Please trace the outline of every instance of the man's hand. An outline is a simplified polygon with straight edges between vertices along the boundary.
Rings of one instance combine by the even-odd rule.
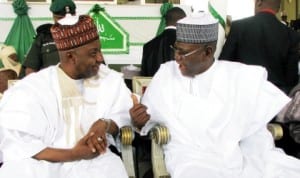
[[[92,125],[87,135],[88,135],[88,140],[87,138],[86,143],[91,150],[95,152],[97,151],[100,154],[104,153],[106,150],[107,146],[106,131],[107,123],[103,120],[99,119]]]
[[[93,148],[88,144],[87,143],[90,139],[91,141],[91,137],[95,135],[91,134],[90,135],[86,135],[81,139],[77,142],[77,144],[73,147],[71,151],[72,151],[73,158],[75,158],[75,160],[87,159],[91,159],[99,155],[100,153],[94,148]]]
[[[69,149],[54,148],[48,147],[44,149],[32,157],[35,159],[40,160],[45,160],[51,162],[67,162],[80,160],[85,159],[90,159],[94,158],[100,154],[95,150],[92,150],[86,143],[90,137],[90,135],[86,135],[78,141],[74,147]]]
[[[147,108],[145,105],[139,103],[137,97],[133,94],[132,93],[131,97],[133,101],[133,106],[130,110],[130,113],[132,120],[133,125],[138,128],[141,129],[150,118],[150,115],[146,112]]]

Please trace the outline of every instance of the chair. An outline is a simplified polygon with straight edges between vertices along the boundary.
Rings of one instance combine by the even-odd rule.
[[[136,136],[134,141],[134,145],[136,149],[135,156],[137,172],[137,174],[139,178],[148,177],[152,177],[152,173],[151,152],[151,140],[149,136],[141,136],[137,133],[135,133]],[[133,76],[132,79],[132,89],[133,93],[138,94],[136,95],[142,96],[144,93],[146,89],[152,78],[153,77],[137,76]]]
[[[133,153],[132,142],[134,138],[134,133],[131,127],[132,126],[125,126],[120,129],[121,151],[121,153],[123,162],[126,170],[128,174],[129,178],[136,178],[135,167],[133,156]]]
[[[167,171],[164,160],[164,156],[162,147],[163,145],[168,143],[170,139],[170,135],[168,130],[167,127],[161,125],[157,125],[152,129],[150,133],[151,141],[151,155],[153,174],[154,174],[154,178],[170,178],[170,176],[168,172]]]
[[[138,94],[140,96],[142,96],[144,93],[152,78],[153,77],[137,76],[133,76],[132,79],[132,85],[133,93]]]
[[[281,125],[276,123],[269,123],[267,126],[267,128],[271,133],[274,139],[275,141],[276,139],[276,141],[281,139],[282,138],[284,133],[283,134],[283,129]]]
[[[170,178],[170,176],[166,169],[166,167],[164,161],[164,156],[163,151],[161,147],[169,141],[170,137],[167,127],[159,125],[156,125],[150,132],[150,136],[144,139],[151,141],[151,157],[152,169],[154,178]],[[132,79],[132,83],[133,93],[137,94],[141,97],[144,93],[152,78],[153,77],[138,76],[134,76]]]

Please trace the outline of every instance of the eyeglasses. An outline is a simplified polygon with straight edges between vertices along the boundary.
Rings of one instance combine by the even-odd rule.
[[[196,53],[197,52],[203,48],[204,47],[200,47],[190,52],[188,52],[184,54],[179,54],[179,49],[176,49],[178,48],[172,45],[170,45],[170,48],[174,51],[174,55],[177,51],[178,52],[178,56],[183,59],[184,59],[189,56]]]

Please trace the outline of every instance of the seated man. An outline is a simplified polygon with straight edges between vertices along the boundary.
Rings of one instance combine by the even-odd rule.
[[[267,72],[263,67],[247,65],[235,62],[221,61],[214,59],[214,54],[218,37],[218,21],[208,14],[200,13],[177,21],[177,39],[174,46],[175,54],[175,60],[163,64],[153,78],[139,105],[134,97],[134,106],[130,111],[135,126],[141,129],[141,134],[146,134],[154,124],[159,123],[168,127],[172,139],[164,148],[166,167],[172,178],[180,178],[184,177],[195,178],[203,177],[210,178],[273,178],[300,177],[300,160],[286,155],[279,149],[274,147],[274,142],[271,134],[267,129],[266,125],[290,100],[283,92],[267,80]]]
[[[130,90],[126,87],[121,74],[116,72],[101,64],[104,60],[101,50],[101,45],[96,27],[92,19],[86,15],[76,17],[67,17],[62,19],[50,29],[59,52],[60,60],[59,64],[37,72],[19,81],[11,88],[5,92],[0,104],[0,147],[3,157],[3,163],[0,173],[0,177],[21,178],[100,178],[127,178],[128,176],[120,157],[114,154],[107,147],[114,142],[111,135],[116,135],[120,127],[130,124],[129,110],[132,105]]]

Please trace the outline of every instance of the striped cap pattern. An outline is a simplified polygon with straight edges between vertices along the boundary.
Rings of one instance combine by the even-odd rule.
[[[52,36],[56,45],[57,49],[63,51],[63,50],[67,50],[79,47],[89,43],[100,38],[95,24],[93,20],[90,16],[86,15],[81,15],[80,17],[79,15],[79,20],[76,24],[72,25],[62,25],[58,23],[52,26],[51,30]]]
[[[178,42],[191,43],[196,44],[217,41],[218,37],[218,22],[212,17],[208,17],[211,15],[207,14],[202,14],[202,15],[187,17],[183,18],[183,19],[178,21],[176,27],[176,38]]]

